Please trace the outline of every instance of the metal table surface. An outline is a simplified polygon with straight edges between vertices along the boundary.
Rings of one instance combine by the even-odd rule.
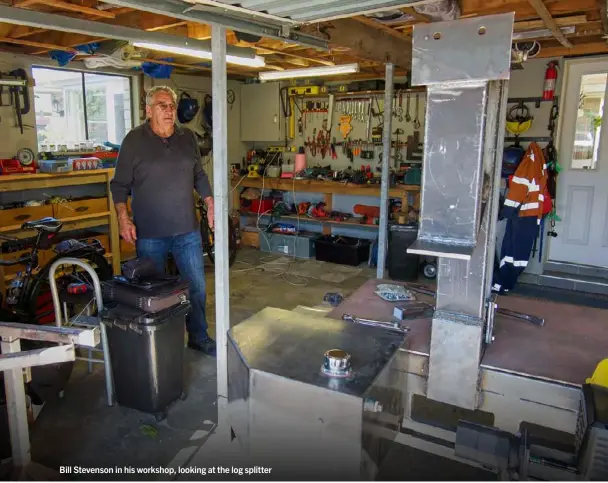
[[[608,311],[599,309],[526,298],[512,295],[498,297],[497,306],[545,318],[545,327],[538,327],[530,323],[497,314],[494,329],[495,341],[486,350],[482,360],[483,366],[534,377],[559,381],[579,385],[592,375],[598,363],[608,356]],[[407,283],[385,280],[369,280],[329,313],[328,317],[340,319],[344,314],[379,320],[390,320],[396,303],[383,300],[373,292],[378,283],[388,283],[407,286]],[[430,351],[431,318],[407,321],[407,325],[410,329],[408,350],[428,355]],[[433,303],[432,297],[416,294],[416,299]]]

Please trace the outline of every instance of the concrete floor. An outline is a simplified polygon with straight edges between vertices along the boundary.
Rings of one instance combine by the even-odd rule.
[[[184,401],[177,401],[170,411],[166,420],[158,423],[152,416],[122,407],[106,407],[102,367],[97,367],[93,374],[88,374],[82,362],[76,365],[63,399],[46,404],[31,430],[32,454],[34,461],[58,470],[61,466],[104,467],[166,467],[188,454],[192,454],[205,443],[217,418],[216,401],[216,359],[186,349],[186,386],[189,397]],[[267,306],[292,309],[299,305],[321,305],[325,293],[339,291],[346,297],[368,279],[375,276],[375,271],[363,265],[361,273],[341,283],[332,283],[314,279],[305,280],[253,268],[271,259],[265,254],[253,249],[241,249],[231,272],[230,283],[232,324],[235,324]],[[380,472],[380,480],[479,480],[496,479],[492,474],[436,457],[396,444]],[[124,473],[120,475],[66,475],[65,479],[104,480],[120,479],[149,480],[157,476]],[[213,271],[208,269],[208,317],[212,334],[214,334],[214,294]],[[330,273],[333,267],[329,263],[326,268]],[[210,475],[200,478],[210,479]]]

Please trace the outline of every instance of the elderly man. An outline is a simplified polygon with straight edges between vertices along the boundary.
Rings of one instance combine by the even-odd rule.
[[[208,335],[205,311],[206,305],[206,292],[202,242],[196,218],[194,194],[195,189],[207,205],[210,226],[213,227],[213,198],[208,178],[201,165],[199,148],[193,132],[175,124],[177,98],[175,93],[170,87],[160,86],[148,90],[146,98],[146,122],[130,131],[122,143],[111,188],[119,223],[120,234],[127,242],[136,245],[138,257],[145,257],[153,259],[159,270],[164,273],[168,254],[172,254],[181,276],[188,280],[192,307],[187,320],[188,347],[215,356],[215,342]],[[132,198],[133,221],[129,217],[126,204],[129,194]]]

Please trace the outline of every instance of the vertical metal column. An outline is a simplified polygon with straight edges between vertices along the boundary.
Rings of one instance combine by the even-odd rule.
[[[213,120],[213,166],[215,237],[215,285],[216,307],[217,381],[218,413],[218,430],[230,441],[230,425],[227,413],[228,399],[227,333],[230,328],[229,297],[229,236],[228,231],[229,197],[227,146],[227,82],[226,59],[226,31],[224,27],[212,24],[212,98]]]
[[[391,150],[392,114],[393,96],[393,80],[394,64],[387,63],[385,73],[385,88],[383,126],[383,151],[381,173],[381,189],[379,234],[378,243],[377,270],[377,278],[380,279],[384,278],[384,274],[386,261],[388,226],[389,181]]]
[[[497,172],[500,168],[504,123],[506,104],[506,86],[510,73],[510,55],[514,14],[506,14],[416,26],[414,31],[412,85],[427,85],[427,92],[420,228],[417,241],[409,248],[408,252],[439,257],[436,308],[432,325],[429,372],[427,396],[434,400],[469,409],[475,409],[478,404],[478,380],[490,299],[492,270],[487,267],[494,262],[493,238],[495,231],[498,196]]]

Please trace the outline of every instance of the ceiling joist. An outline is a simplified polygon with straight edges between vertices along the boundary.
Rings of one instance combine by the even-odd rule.
[[[572,43],[567,39],[559,27],[556,23],[551,14],[542,0],[528,0],[545,24],[546,27],[552,32],[555,37],[564,47],[571,48],[573,47]]]

